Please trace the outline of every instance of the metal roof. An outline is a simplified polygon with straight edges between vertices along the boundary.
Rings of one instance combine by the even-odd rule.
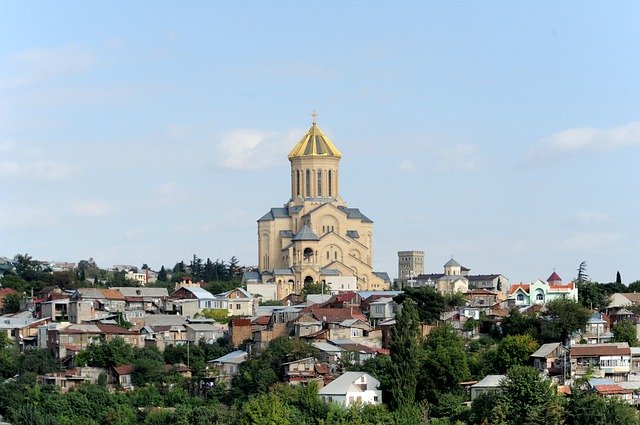
[[[295,241],[319,241],[320,239],[311,229],[308,225],[305,224],[300,230],[293,238],[292,240]]]
[[[352,385],[364,375],[372,387],[379,388],[380,382],[372,376],[365,372],[344,372],[342,375],[319,390],[318,394],[322,395],[345,394],[349,391],[358,392],[364,392],[359,387]]]

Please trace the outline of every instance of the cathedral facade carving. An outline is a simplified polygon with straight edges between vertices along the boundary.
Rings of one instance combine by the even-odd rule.
[[[373,245],[373,222],[356,208],[349,208],[340,195],[340,175],[339,164],[342,154],[314,122],[311,127],[288,155],[291,166],[291,199],[282,207],[273,208],[258,220],[258,248],[259,258],[258,269],[261,282],[277,284],[279,299],[291,293],[300,293],[305,283],[327,282],[333,276],[354,276],[359,290],[389,290],[389,282],[372,270]]]

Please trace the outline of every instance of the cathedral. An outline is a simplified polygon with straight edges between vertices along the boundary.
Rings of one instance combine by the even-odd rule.
[[[282,207],[274,207],[258,220],[258,244],[259,262],[256,283],[277,285],[277,299],[281,299],[292,293],[300,293],[306,283],[327,283],[337,281],[354,281],[350,289],[363,290],[389,290],[389,283],[385,273],[375,273],[372,268],[373,222],[356,208],[349,208],[340,196],[340,177],[339,164],[342,154],[317,125],[314,120],[309,130],[287,155],[291,165],[291,199]]]

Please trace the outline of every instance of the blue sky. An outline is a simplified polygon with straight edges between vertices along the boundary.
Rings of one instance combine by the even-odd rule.
[[[566,281],[575,276],[578,264],[585,259],[592,279],[611,282],[619,269],[625,283],[640,279],[640,53],[640,5],[636,2],[397,2],[384,4],[373,2],[187,2],[61,2],[0,2],[0,256],[26,252],[40,259],[76,261],[92,257],[102,266],[148,263],[153,269],[197,256],[227,259],[235,254],[244,265],[257,264],[257,221],[269,208],[285,204],[289,195],[287,152],[307,130],[312,110],[319,111],[318,124],[341,150],[341,196],[374,220],[374,267],[397,276],[397,250],[426,250],[426,272],[439,272],[451,255],[474,273],[503,273],[513,282],[546,278],[555,268]]]

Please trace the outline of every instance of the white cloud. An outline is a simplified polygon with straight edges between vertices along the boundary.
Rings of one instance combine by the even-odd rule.
[[[33,161],[26,159],[20,160],[0,160],[0,175],[8,176],[27,177],[49,179],[62,179],[77,173],[79,171],[78,167],[63,163],[49,160]]]
[[[458,143],[453,145],[440,149],[435,152],[435,157],[437,161],[436,169],[440,172],[458,171],[467,172],[472,172],[476,170],[478,165],[478,155],[479,149],[478,145]]]
[[[90,199],[88,200],[78,201],[72,204],[72,211],[76,216],[83,217],[101,217],[106,216],[114,212],[113,206],[107,202],[97,199]]]
[[[569,252],[585,254],[600,254],[608,252],[614,247],[620,244],[623,236],[619,233],[608,232],[602,231],[598,231],[596,232],[583,232],[576,234],[561,241],[556,245],[555,250],[564,253]]]
[[[280,163],[299,135],[304,134],[297,130],[292,130],[285,132],[267,131],[252,129],[239,129],[225,133],[217,147],[219,157],[218,164],[225,168],[236,170],[254,170],[266,168]]]
[[[620,126],[601,129],[602,128],[583,127],[564,130],[550,135],[542,139],[530,149],[527,155],[527,159],[531,161],[552,157],[563,156],[585,152],[605,152],[630,147],[640,146],[640,121],[636,121]]]
[[[95,62],[95,54],[87,48],[78,44],[71,43],[60,47],[50,48],[31,48],[10,55],[4,62],[5,74],[0,79],[0,89],[8,89],[28,86],[55,79],[59,77],[87,72],[91,69]]]
[[[596,224],[611,223],[611,218],[606,214],[596,211],[581,210],[574,213],[574,219],[579,223],[583,225],[591,225]]]
[[[414,173],[418,171],[418,167],[414,160],[410,159],[405,159],[400,162],[396,168],[398,171],[406,174],[410,174]]]

